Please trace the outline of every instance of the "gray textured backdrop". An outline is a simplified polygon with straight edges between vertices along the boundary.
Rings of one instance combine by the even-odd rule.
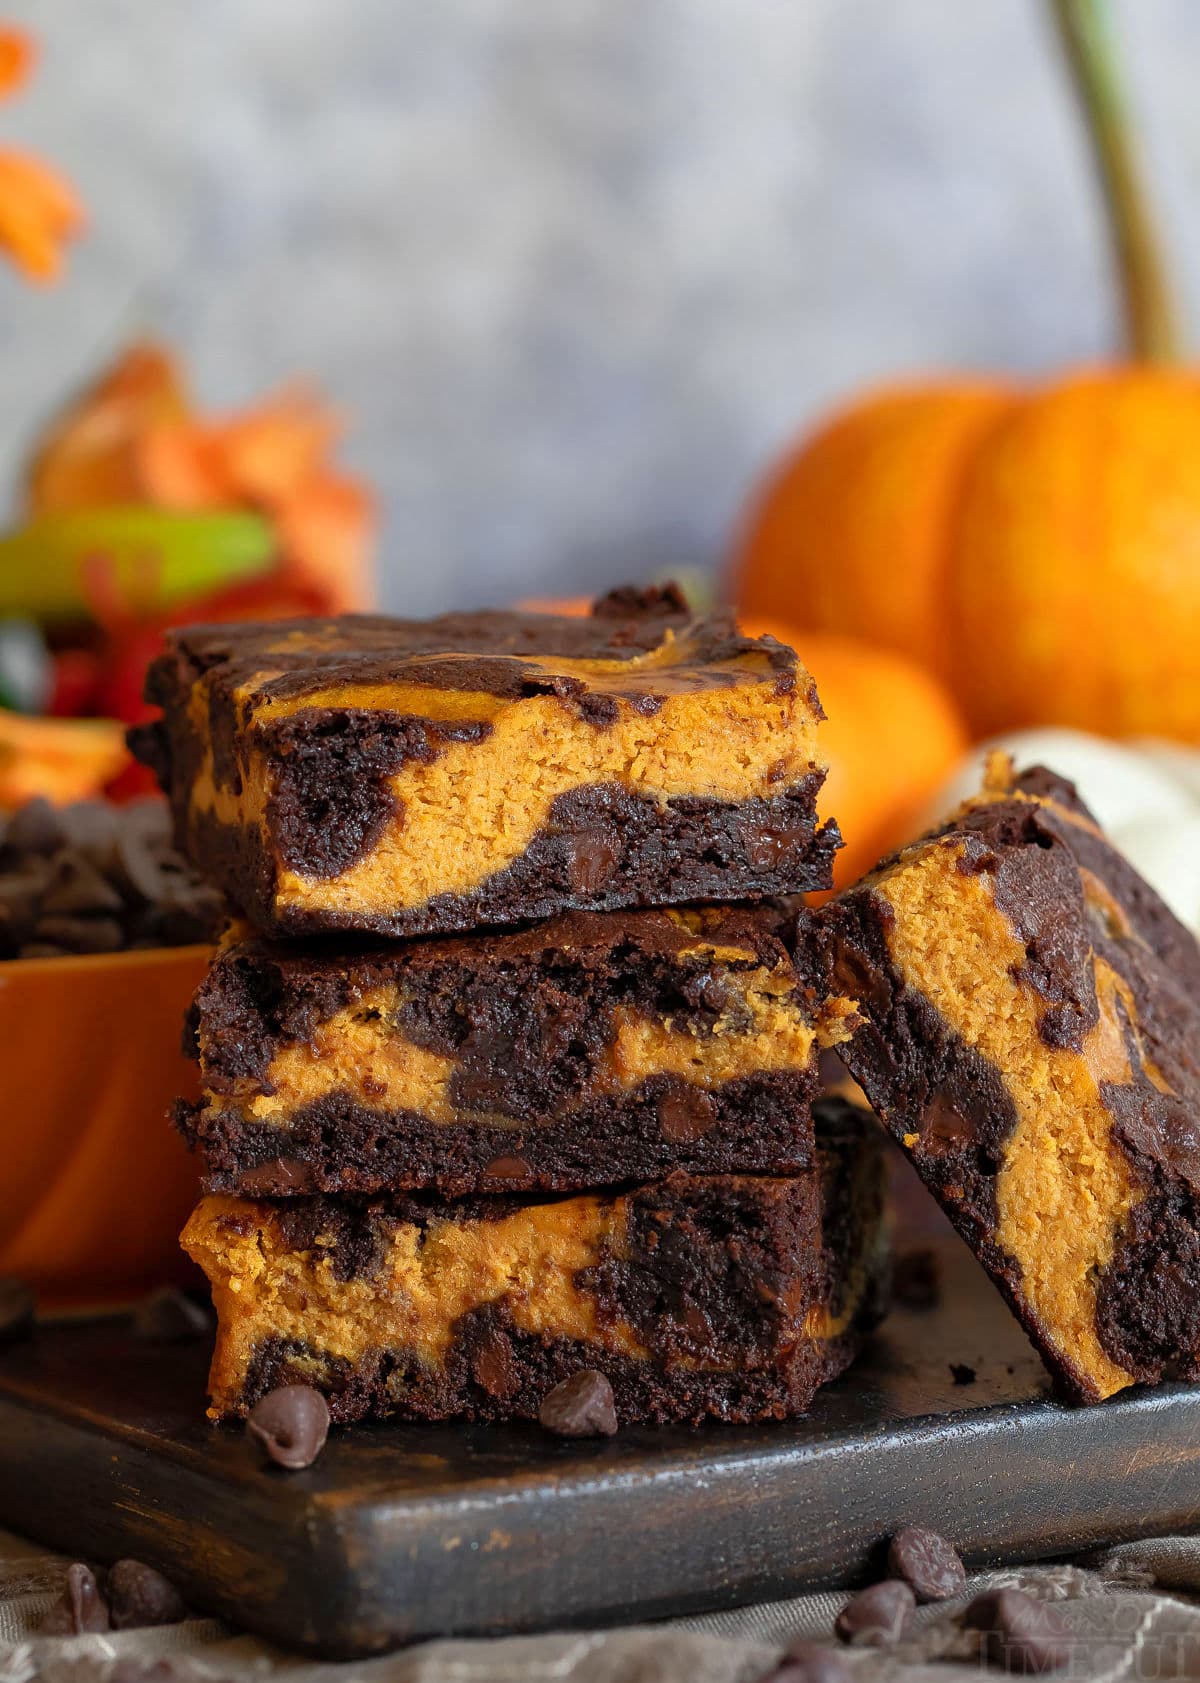
[[[234,403],[301,369],[311,371],[354,417],[347,457],[379,486],[385,507],[384,590],[390,604],[421,610],[639,574],[665,561],[707,564],[722,555],[746,483],[778,444],[832,397],[884,372],[957,365],[1035,370],[1104,353],[1115,330],[1088,163],[1037,0],[43,0],[2,7],[42,32],[45,64],[31,92],[0,112],[0,137],[40,147],[73,174],[93,210],[94,228],[59,292],[33,295],[0,273],[4,367],[0,409],[9,472],[34,419],[129,334],[158,330],[185,347],[207,400]],[[1116,7],[1173,245],[1185,280],[1197,283],[1200,27],[1198,0],[1125,0]]]

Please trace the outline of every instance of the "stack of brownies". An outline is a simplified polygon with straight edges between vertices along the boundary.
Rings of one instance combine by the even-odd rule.
[[[880,1131],[844,1102],[817,1099],[819,1048],[846,1038],[848,1002],[828,999],[808,950],[809,919],[779,898],[828,887],[837,829],[817,821],[819,704],[811,679],[788,648],[741,636],[726,617],[695,618],[672,590],[613,593],[582,620],[498,612],[418,622],[369,617],[182,630],[150,671],[147,693],[164,714],[135,744],[168,791],[180,844],[240,911],[194,1003],[192,1027],[203,1097],[177,1117],[202,1166],[205,1193],[183,1238],[211,1281],[220,1326],[211,1382],[213,1416],[242,1413],[277,1385],[306,1382],[326,1393],[334,1418],[535,1417],[548,1391],[585,1369],[608,1377],[620,1420],[756,1419],[797,1413],[849,1360],[877,1309],[885,1249]]]

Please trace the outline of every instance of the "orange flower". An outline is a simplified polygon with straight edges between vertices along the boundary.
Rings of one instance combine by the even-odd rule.
[[[48,429],[29,466],[27,504],[33,515],[142,503],[179,512],[248,509],[267,519],[279,541],[279,567],[245,594],[215,606],[213,617],[226,608],[240,617],[266,600],[279,612],[339,613],[371,605],[370,553],[375,523],[374,499],[360,482],[335,471],[328,460],[341,429],[337,415],[313,392],[297,384],[233,416],[209,418],[197,414],[173,357],[162,347],[144,343],[131,348]]]
[[[42,283],[55,280],[61,272],[63,245],[81,230],[85,218],[81,205],[72,187],[46,163],[21,151],[0,148],[0,244],[29,278]],[[0,28],[0,98],[7,97],[25,82],[34,61],[33,41],[20,30]]]

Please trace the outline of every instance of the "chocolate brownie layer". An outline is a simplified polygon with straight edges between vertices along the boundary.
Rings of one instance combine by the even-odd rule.
[[[829,951],[831,986],[856,1002],[862,1021],[841,1054],[875,1107],[1007,1296],[1068,1393],[1081,1401],[1102,1398],[1133,1382],[1200,1376],[1200,953],[1195,940],[1103,835],[1071,785],[1040,768],[1017,778],[1003,756],[992,757],[984,790],[939,832],[904,851],[819,914]]]
[[[846,1033],[841,1019],[806,983],[781,937],[783,914],[763,908],[567,914],[528,930],[395,944],[352,953],[301,952],[250,938],[232,939],[217,956],[193,1006],[191,1038],[201,1066],[201,1102],[178,1110],[181,1132],[200,1156],[206,1189],[256,1196],[328,1191],[436,1188],[446,1194],[513,1189],[575,1190],[651,1179],[676,1167],[703,1173],[786,1173],[809,1166],[819,1050]]]
[[[456,614],[425,622],[370,617],[195,628],[174,633],[147,677],[146,698],[163,707],[162,721],[132,733],[134,750],[155,768],[171,800],[179,843],[265,933],[359,930],[406,936],[524,921],[561,911],[760,897],[827,886],[838,838],[834,825],[817,826],[815,803],[825,772],[815,742],[821,711],[812,680],[791,651],[769,638],[743,638],[728,617],[693,618],[677,592],[617,592],[581,619],[508,613]]]
[[[545,1391],[580,1368],[600,1368],[613,1384],[620,1421],[779,1418],[805,1409],[818,1385],[843,1370],[880,1308],[886,1262],[881,1151],[870,1119],[835,1102],[821,1110],[817,1166],[792,1178],[690,1177],[680,1173],[631,1192],[529,1203],[499,1197],[456,1204],[409,1197],[370,1200],[301,1198],[271,1204],[211,1195],[195,1211],[182,1242],[211,1280],[220,1327],[210,1382],[214,1417],[243,1413],[268,1389],[284,1383],[312,1383],[327,1394],[336,1421],[372,1417],[513,1419],[535,1417]]]

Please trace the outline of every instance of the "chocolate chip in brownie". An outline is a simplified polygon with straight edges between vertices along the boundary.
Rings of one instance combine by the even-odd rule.
[[[543,1398],[538,1415],[539,1423],[554,1434],[565,1437],[612,1436],[619,1430],[612,1385],[604,1374],[594,1369],[583,1369],[558,1384]]]
[[[138,1341],[151,1344],[171,1344],[197,1342],[209,1338],[213,1329],[212,1316],[207,1309],[176,1288],[165,1287],[152,1292],[133,1313],[132,1334]]]
[[[262,1447],[273,1462],[289,1470],[300,1470],[312,1465],[325,1445],[330,1423],[329,1409],[324,1397],[310,1386],[292,1385],[279,1388],[268,1393],[252,1408],[246,1422],[247,1434]]]
[[[663,1138],[673,1143],[690,1143],[703,1137],[711,1128],[716,1120],[718,1107],[712,1096],[699,1087],[681,1086],[670,1089],[661,1096],[658,1105],[659,1124]]]
[[[533,1170],[526,1160],[518,1156],[501,1156],[493,1159],[485,1165],[481,1173],[481,1179],[491,1182],[502,1182],[512,1185],[526,1185],[533,1179]]]
[[[966,1578],[965,1568],[956,1550],[947,1539],[926,1527],[908,1526],[898,1531],[891,1539],[888,1552],[888,1575],[909,1584],[918,1603],[926,1603],[948,1599],[962,1591]]]
[[[174,1624],[183,1620],[187,1613],[185,1603],[172,1583],[154,1568],[134,1559],[122,1559],[114,1564],[107,1575],[106,1590],[113,1629],[120,1630]]]
[[[1036,1674],[1056,1670],[1069,1658],[1070,1634],[1068,1627],[1057,1609],[1015,1588],[1003,1588],[983,1593],[970,1603],[962,1618],[963,1627],[979,1633],[984,1654],[990,1663],[1012,1672]]]
[[[91,1569],[81,1563],[74,1563],[68,1569],[61,1599],[48,1612],[40,1625],[38,1634],[62,1636],[105,1633],[110,1629],[109,1609]]]
[[[29,1334],[34,1324],[35,1302],[31,1289],[20,1279],[6,1276],[0,1278],[0,1347]]]
[[[895,1645],[907,1635],[912,1626],[916,1603],[912,1589],[905,1583],[893,1579],[874,1584],[856,1594],[839,1613],[835,1622],[835,1633],[842,1642],[854,1646],[885,1647]]]
[[[977,1376],[976,1370],[973,1366],[963,1363],[950,1363],[949,1368],[953,1382],[957,1386],[967,1386],[975,1383]]]

